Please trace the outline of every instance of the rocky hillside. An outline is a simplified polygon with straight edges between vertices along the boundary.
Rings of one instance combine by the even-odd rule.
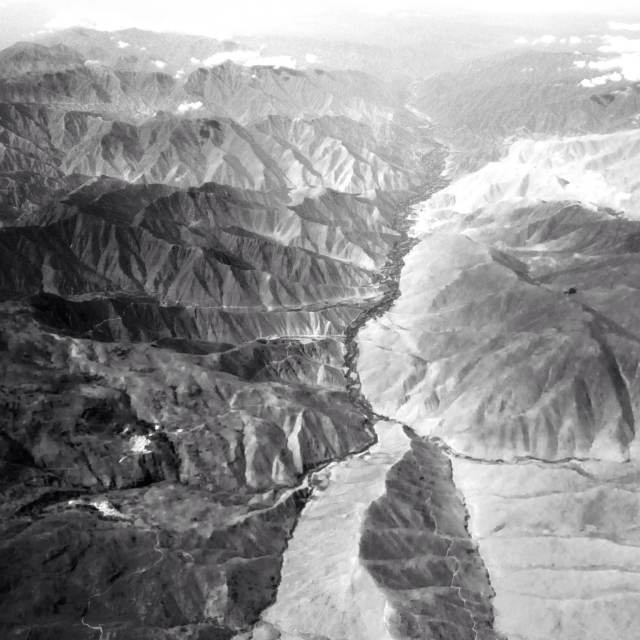
[[[109,35],[74,31],[66,45],[18,44],[0,54],[0,262],[0,404],[0,483],[2,494],[0,629],[14,638],[228,638],[250,627],[276,595],[284,549],[311,491],[307,475],[316,468],[364,449],[375,440],[370,412],[349,394],[344,364],[347,327],[384,294],[377,274],[400,235],[397,210],[428,178],[434,145],[391,87],[360,73],[212,66],[177,75],[142,67],[154,44],[141,32]],[[212,43],[167,36],[163,59],[177,69]],[[122,58],[135,47],[140,60]]]
[[[421,26],[430,18],[414,15],[383,43],[369,22],[343,46],[311,39],[232,42],[135,30],[112,32],[72,29],[8,47],[0,55],[0,634],[18,640],[551,640],[634,640],[639,623],[640,538],[637,520],[639,380],[640,117],[637,26],[591,20],[559,26],[541,21],[548,33],[467,22],[425,44]],[[361,68],[387,69],[374,78]]]
[[[515,141],[503,158],[457,180],[415,208],[416,244],[405,261],[397,304],[380,320],[369,324],[359,333],[359,369],[364,391],[378,412],[407,424],[437,444],[452,457],[455,480],[471,513],[470,531],[485,562],[495,590],[496,631],[515,638],[632,638],[637,622],[638,531],[625,514],[637,512],[635,490],[638,478],[637,416],[640,411],[638,315],[638,237],[636,129],[608,134]]]

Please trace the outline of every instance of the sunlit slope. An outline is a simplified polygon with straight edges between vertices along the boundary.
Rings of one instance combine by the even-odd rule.
[[[382,412],[418,427],[433,417],[440,419],[434,433],[460,452],[484,458],[501,459],[528,456],[554,460],[568,457],[624,459],[634,455],[635,417],[639,401],[636,380],[640,352],[636,328],[639,263],[636,244],[640,226],[633,218],[636,193],[634,144],[635,132],[537,143],[516,142],[505,159],[459,180],[416,209],[420,241],[408,257],[401,279],[402,296],[388,315],[362,332],[360,366],[366,391]],[[607,209],[575,202],[547,202],[580,192],[584,184],[584,197],[597,204],[623,208],[628,217]],[[570,182],[563,186],[557,178],[564,177]]]
[[[214,182],[250,189],[277,189],[308,190],[330,188],[351,193],[370,192],[375,189],[408,190],[419,185],[420,155],[400,157],[398,144],[406,134],[391,125],[379,138],[371,127],[343,119],[324,118],[306,121],[299,120],[271,119],[247,129],[232,120],[188,119],[175,116],[158,117],[136,125],[87,112],[67,112],[29,104],[2,104],[0,108],[0,170],[4,173],[29,171],[51,177],[74,174],[123,178],[131,182],[164,182],[185,187]]]
[[[457,459],[453,461],[455,483],[463,493],[470,512],[470,529],[489,571],[495,592],[496,628],[507,637],[528,640],[545,640],[552,637],[564,640],[610,640],[634,638],[640,619],[638,582],[640,571],[640,533],[637,526],[639,469],[637,462],[625,463],[588,462],[547,465],[534,462],[496,465]]]
[[[124,65],[125,50],[145,48],[143,31],[131,34],[139,44],[88,31],[74,30],[70,41],[87,44],[94,34],[95,55],[83,62],[74,48],[23,43],[2,51],[7,75],[0,78],[0,175],[26,171],[52,178],[75,174],[123,178],[131,182],[163,182],[185,187],[213,181],[248,189],[292,189],[295,198],[327,188],[353,193],[370,193],[375,189],[410,190],[420,185],[423,158],[433,147],[420,127],[425,122],[405,107],[405,94],[391,84],[360,72],[289,69],[271,66],[246,67],[227,62],[204,68],[193,64],[182,74],[169,74],[160,66]],[[180,58],[186,49],[207,45],[168,34],[164,59]],[[103,55],[105,48],[120,48],[122,56]]]
[[[437,194],[428,204],[428,214],[418,221],[417,231],[426,230],[433,226],[437,210],[442,210],[444,217],[448,217],[446,211],[450,210],[460,213],[469,213],[484,207],[518,205],[553,200],[557,201],[576,200],[585,204],[612,208],[633,219],[639,215],[640,170],[640,130],[633,129],[609,134],[563,137],[539,140],[525,139],[514,142],[500,159],[487,164],[477,171],[464,176]]]

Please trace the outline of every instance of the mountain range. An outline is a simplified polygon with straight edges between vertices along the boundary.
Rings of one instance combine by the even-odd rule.
[[[565,32],[541,37],[505,23],[471,35],[468,23],[427,45],[419,38],[419,17],[393,56],[374,37],[331,45],[310,37],[231,41],[131,29],[111,32],[80,28],[47,33],[0,51],[0,595],[0,634],[20,640],[378,640],[420,638],[439,640],[631,640],[639,623],[636,420],[640,355],[637,331],[639,91],[625,58],[605,57],[612,36]]]

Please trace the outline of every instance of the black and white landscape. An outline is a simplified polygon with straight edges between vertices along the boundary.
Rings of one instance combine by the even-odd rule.
[[[128,28],[65,25],[48,15],[29,14],[29,1],[0,3],[0,157],[0,639],[37,640],[635,640],[640,637],[640,370],[640,18],[610,7],[557,6],[558,14],[465,11],[449,12],[413,1],[366,10],[350,1],[303,20],[287,2],[292,21],[217,37],[214,22],[192,20],[195,36],[181,26],[192,0],[174,8],[175,30],[159,30],[149,3],[147,21],[113,3]]]

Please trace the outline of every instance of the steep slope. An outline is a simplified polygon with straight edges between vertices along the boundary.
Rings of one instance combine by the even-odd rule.
[[[276,189],[287,187],[298,191],[325,187],[353,193],[371,193],[376,189],[408,191],[421,184],[420,165],[423,157],[433,146],[423,138],[412,137],[406,127],[398,125],[372,126],[341,117],[294,119],[272,116],[247,128],[229,119],[189,118],[165,114],[134,124],[92,112],[73,111],[34,104],[0,103],[0,172],[30,171],[50,177],[73,174],[92,176],[107,175],[132,181],[166,182],[182,186],[197,186],[211,181],[251,189]],[[401,154],[404,142],[412,145]]]
[[[68,44],[94,63],[49,68],[52,49],[34,48],[35,64],[0,81],[0,249],[0,403],[0,489],[2,493],[0,634],[23,638],[226,638],[249,632],[275,598],[287,543],[314,488],[309,474],[327,464],[361,452],[375,442],[371,410],[358,396],[345,363],[357,318],[388,294],[379,272],[403,237],[398,208],[426,182],[440,158],[423,122],[407,113],[394,90],[360,73],[301,73],[275,68],[240,69],[229,65],[197,72],[188,79],[143,68],[164,42],[167,72],[188,56],[200,55],[212,42],[132,32],[109,35],[74,29]]]
[[[41,226],[26,225],[7,227],[0,232],[4,258],[1,289],[10,296],[48,294],[40,300],[55,323],[67,313],[67,329],[93,336],[94,327],[100,327],[98,336],[118,340],[128,336],[146,340],[158,339],[170,331],[176,337],[209,340],[214,334],[219,342],[242,342],[251,338],[284,335],[340,334],[342,324],[355,316],[360,302],[376,295],[369,270],[379,264],[395,235],[391,228],[375,224],[358,245],[349,227],[342,233],[340,224],[306,220],[285,205],[286,195],[265,197],[258,193],[230,190],[215,185],[185,192],[158,185],[136,187],[108,182],[106,194],[100,193],[100,181],[76,191],[63,202],[51,207],[49,214],[37,213]],[[376,208],[376,204],[359,198],[351,210],[360,213],[363,223]],[[336,195],[325,203],[338,208],[350,198]]]
[[[407,258],[400,282],[401,294],[392,310],[359,333],[359,369],[363,390],[378,412],[410,425],[453,457],[454,481],[464,494],[470,513],[470,527],[495,588],[496,630],[510,637],[532,640],[546,637],[604,639],[632,637],[637,618],[637,529],[621,514],[636,507],[630,490],[637,478],[636,416],[639,409],[637,373],[640,363],[640,341],[637,335],[637,238],[634,130],[613,134],[541,141],[517,141],[503,159],[461,178],[415,208],[417,243]],[[558,199],[582,194],[587,202]]]
[[[187,94],[213,109],[220,115],[227,115],[244,124],[263,119],[267,115],[276,114],[293,118],[306,116],[310,114],[347,117],[357,121],[373,123],[392,119],[394,114],[402,109],[401,96],[391,85],[360,72],[351,71],[299,70],[269,67],[243,67],[230,63],[225,63],[209,69],[200,68],[187,78],[184,88]]]
[[[7,268],[2,303],[3,493],[8,527],[1,532],[5,597],[0,614],[4,630],[92,638],[100,627],[123,639],[136,633],[168,637],[185,624],[191,633],[218,633],[226,637],[250,624],[275,595],[282,553],[308,491],[302,479],[309,469],[367,446],[373,439],[366,415],[348,397],[342,365],[344,355],[341,336],[367,296],[375,295],[369,271],[301,248],[287,246],[242,229],[232,211],[245,212],[248,221],[261,212],[278,226],[277,212],[259,207],[260,194],[243,196],[221,188],[191,194],[159,187],[156,197],[138,193],[139,210],[131,207],[137,188],[125,184],[103,195],[93,184],[93,199],[81,190],[48,212],[52,219],[46,226],[6,226],[1,240]],[[157,599],[172,603],[158,612]],[[46,548],[54,561],[33,550]],[[31,292],[30,302],[12,302]]]

